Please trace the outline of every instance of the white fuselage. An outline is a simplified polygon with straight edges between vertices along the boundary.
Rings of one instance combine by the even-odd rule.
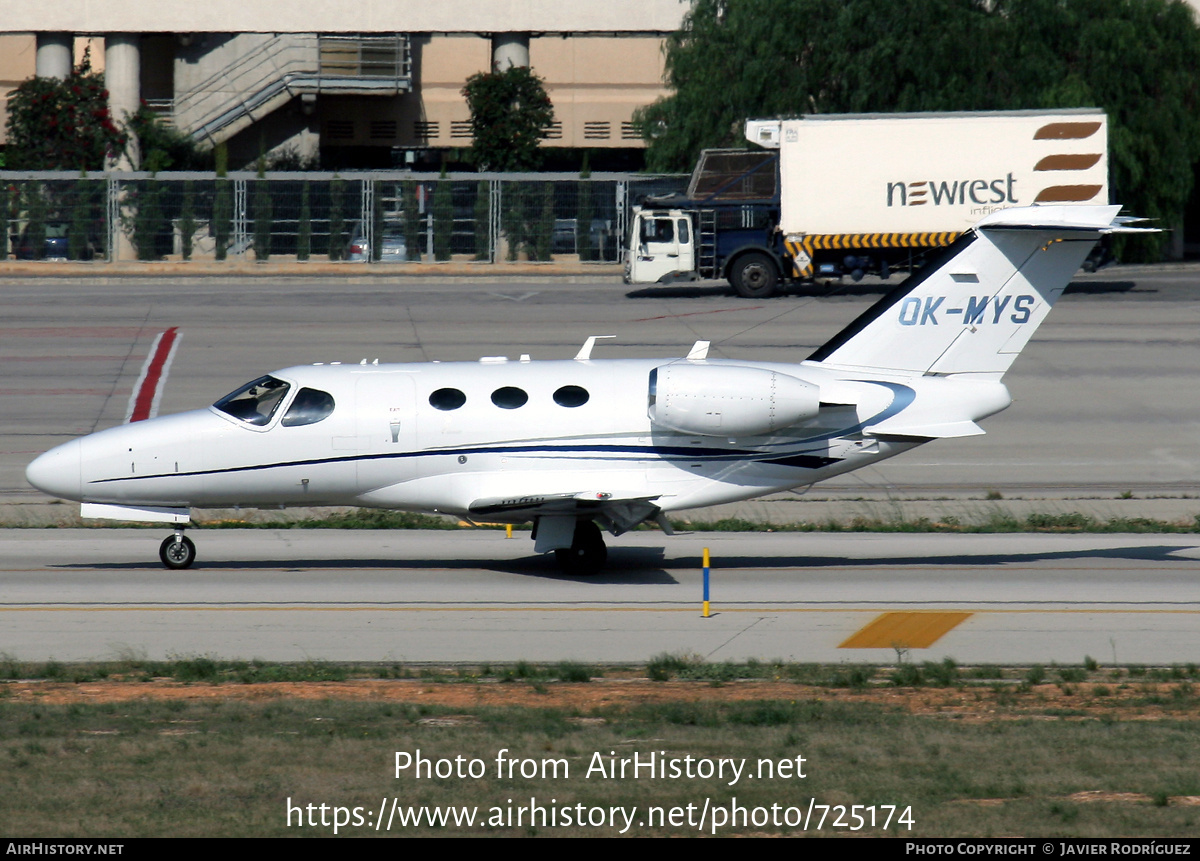
[[[865,373],[813,364],[647,360],[503,361],[374,365],[319,365],[288,368],[270,376],[289,385],[267,421],[255,425],[215,406],[108,429],[48,451],[28,468],[29,481],[51,494],[90,503],[169,508],[312,505],[349,505],[442,512],[466,517],[477,501],[594,492],[613,498],[651,498],[663,512],[724,503],[820,481],[899,453],[935,437],[981,432],[972,423],[1009,405],[1008,390],[997,380]],[[683,432],[651,419],[650,372],[667,367],[689,369],[675,387],[713,380],[710,392],[674,392],[686,408],[688,395],[712,395],[718,405],[696,420],[701,432]],[[757,418],[787,410],[781,395],[786,381],[800,395],[812,391],[812,415],[794,424],[747,435]],[[285,418],[304,390],[331,395],[333,410],[314,423],[289,426]],[[528,520],[528,512],[490,515],[491,520]],[[721,393],[732,382],[748,390]],[[922,417],[937,417],[926,432]]]
[[[705,340],[679,360],[592,360],[593,335],[572,361],[481,359],[478,363],[295,366],[250,382],[206,409],[117,427],[60,446],[36,459],[25,471],[30,484],[50,494],[83,502],[82,515],[174,523],[177,529],[160,547],[160,558],[168,568],[187,568],[195,558],[194,544],[181,533],[193,507],[347,505],[431,511],[501,522],[533,521],[536,552],[553,552],[565,573],[590,575],[604,566],[606,551],[600,529],[619,534],[649,519],[670,531],[665,512],[731,502],[813,483],[860,468],[934,439],[982,434],[978,421],[1007,407],[1012,400],[1001,379],[1047,314],[1101,234],[1140,231],[1113,206],[1050,206],[1008,209],[989,214],[919,272],[897,286],[799,364],[708,360]]]

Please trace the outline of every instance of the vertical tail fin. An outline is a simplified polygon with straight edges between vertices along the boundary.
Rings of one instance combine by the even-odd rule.
[[[1016,207],[991,214],[953,243],[940,258],[898,286],[808,359],[834,366],[918,374],[980,373],[999,377],[1008,370],[1101,235],[1112,232],[1140,232],[1154,229],[1126,227],[1128,220],[1118,216],[1119,206],[1071,206]]]

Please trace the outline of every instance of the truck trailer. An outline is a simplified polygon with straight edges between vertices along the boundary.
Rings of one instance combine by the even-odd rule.
[[[948,113],[808,115],[795,119],[748,120],[744,135],[758,150],[704,150],[693,172],[686,193],[648,198],[634,212],[625,266],[626,283],[660,283],[704,279],[727,279],[741,296],[758,299],[776,294],[789,282],[849,276],[857,280],[869,272],[886,278],[892,270],[917,267],[929,250],[945,246],[985,216],[1000,209],[1042,203],[1108,204],[1106,116],[1100,109]]]

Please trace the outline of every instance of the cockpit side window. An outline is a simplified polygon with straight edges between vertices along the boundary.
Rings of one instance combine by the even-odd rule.
[[[333,412],[335,404],[333,397],[324,391],[308,388],[301,388],[282,419],[281,424],[286,427],[309,425],[322,421]]]
[[[268,375],[258,379],[229,394],[215,403],[214,407],[237,419],[256,426],[264,426],[269,423],[290,387],[288,383]]]

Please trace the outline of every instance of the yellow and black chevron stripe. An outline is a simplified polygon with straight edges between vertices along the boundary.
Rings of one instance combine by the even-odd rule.
[[[808,235],[796,240],[785,241],[785,246],[793,261],[794,277],[808,277],[813,273],[812,258],[815,251],[889,248],[918,249],[948,246],[959,236],[960,232],[918,232],[914,233],[887,233]]]

